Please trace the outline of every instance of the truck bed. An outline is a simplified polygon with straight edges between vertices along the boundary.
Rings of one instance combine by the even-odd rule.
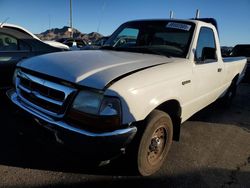
[[[239,57],[224,57],[223,60],[224,63],[228,63],[233,62],[240,61],[245,59],[245,57],[241,56]]]

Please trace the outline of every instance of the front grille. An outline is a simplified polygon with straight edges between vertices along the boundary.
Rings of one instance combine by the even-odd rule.
[[[50,115],[57,117],[62,116],[65,112],[67,105],[67,101],[69,101],[70,97],[72,97],[76,91],[76,89],[63,85],[39,78],[35,76],[19,71],[17,75],[16,83],[16,87],[18,94],[19,98],[24,102],[36,109]]]
[[[38,92],[42,95],[49,98],[60,101],[63,101],[65,97],[65,93],[61,91],[55,90],[57,89],[50,88],[35,82],[25,79],[21,77],[20,78],[20,85],[21,85],[26,88],[32,91],[34,91]]]
[[[20,89],[20,94],[26,99],[32,103],[43,108],[51,111],[55,113],[60,113],[61,107],[61,106],[52,103],[38,98],[33,95],[31,95],[28,93],[21,90]]]

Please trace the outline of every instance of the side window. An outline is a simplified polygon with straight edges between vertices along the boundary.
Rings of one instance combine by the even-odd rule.
[[[205,61],[208,62],[212,62],[217,61],[216,52],[216,47],[214,33],[212,29],[206,27],[202,27],[200,30],[200,31],[197,44],[195,56],[195,60],[200,63]],[[211,61],[206,61],[206,60],[210,60]]]
[[[6,34],[0,33],[0,51],[6,52],[9,51],[30,51],[31,49],[29,45],[22,41],[17,39],[12,36]]]
[[[5,34],[1,34],[0,32],[0,51],[17,51],[18,49],[18,44],[17,39],[16,39],[13,37]]]

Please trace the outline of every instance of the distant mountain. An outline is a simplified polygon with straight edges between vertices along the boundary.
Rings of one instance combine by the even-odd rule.
[[[46,31],[36,35],[42,40],[57,40],[63,38],[69,38],[70,36],[69,27],[65,26],[63,28],[59,29],[60,28],[55,28],[47,30]],[[88,34],[82,33],[78,30],[74,28],[73,27],[74,38],[79,38],[83,39],[87,41],[94,41],[102,37],[104,36],[99,33],[95,32],[92,32]]]

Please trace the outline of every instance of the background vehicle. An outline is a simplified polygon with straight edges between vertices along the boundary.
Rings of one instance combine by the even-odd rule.
[[[221,47],[221,51],[222,57],[229,57],[231,52],[233,48],[234,47],[222,46]]]
[[[244,80],[244,81],[249,82],[250,82],[250,44],[239,44],[237,45],[233,48],[231,54],[230,52],[230,56],[236,57],[241,56],[245,56],[247,59],[247,63],[246,74]]]
[[[96,50],[101,48],[105,43],[108,39],[110,37],[103,37],[93,42],[92,43],[81,48],[81,50]]]
[[[105,37],[103,37],[93,42],[92,44],[96,46],[103,46],[107,40],[108,40],[109,36]]]
[[[81,39],[78,39],[68,38],[66,39],[59,39],[58,42],[61,42],[66,45],[69,46],[70,49],[73,50],[79,50],[84,47],[87,46],[87,42],[85,40]]]
[[[67,51],[68,50],[70,50],[69,46],[66,45],[62,43],[57,41],[51,41],[53,40],[49,41],[42,41],[45,43],[54,47],[60,48]]]
[[[14,25],[5,23],[1,25],[0,30],[0,88],[10,87],[12,83],[12,78],[16,64],[23,59],[38,55],[47,53],[63,51],[63,49],[54,47],[43,42],[38,38],[34,35],[25,29],[21,27]]]
[[[52,133],[57,142],[70,145],[72,149],[77,147],[80,151],[84,150],[86,156],[92,155],[100,160],[110,160],[124,153],[130,156],[131,164],[141,175],[148,176],[159,170],[167,156],[173,140],[179,140],[181,124],[194,114],[222,96],[230,101],[236,93],[237,86],[244,76],[245,58],[232,57],[223,59],[221,55],[218,33],[216,27],[210,23],[211,19],[187,20],[169,19],[171,20],[143,20],[127,22],[123,24],[113,33],[100,50],[79,51],[64,53],[56,53],[40,56],[24,61],[19,64],[14,78],[16,85],[15,89],[9,91],[8,95],[12,102],[31,115],[43,127]]]

